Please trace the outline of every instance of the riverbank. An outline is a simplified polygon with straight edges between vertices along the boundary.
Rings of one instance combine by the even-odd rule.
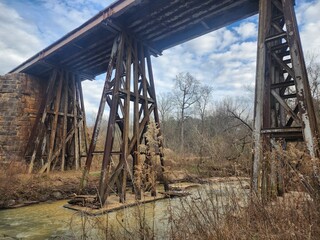
[[[82,173],[79,171],[67,171],[69,172],[64,172],[45,174],[19,174],[2,176],[0,180],[0,209],[15,208],[43,202],[48,202],[71,198],[73,196],[79,193],[79,184]],[[88,186],[83,190],[82,194],[95,194],[98,183],[98,176],[92,175],[89,182]]]
[[[99,182],[99,173],[92,173],[89,177],[88,185],[80,194],[79,187],[80,179],[82,175],[82,171],[68,171],[66,172],[61,172],[46,174],[12,174],[8,173],[0,175],[0,209],[8,209],[21,207],[44,202],[51,202],[64,199],[69,199],[79,194],[90,195],[95,195]],[[248,180],[248,178],[226,177],[202,178],[196,175],[192,175],[177,173],[173,172],[170,176],[170,186],[172,191],[181,191],[191,187],[206,183],[212,183],[229,181]],[[246,184],[245,188],[249,188],[248,184]]]
[[[231,182],[207,184],[183,183],[178,183],[174,184],[175,187],[186,188],[190,195],[180,198],[168,198],[124,208],[98,216],[92,216],[68,209],[63,207],[67,202],[66,200],[61,200],[48,203],[43,203],[25,207],[0,211],[0,239],[23,239],[27,240],[58,239],[144,239],[153,239],[166,239],[170,238],[173,221],[180,219],[179,214],[190,208],[182,208],[182,204],[187,203],[201,203],[201,199],[212,199],[213,202],[224,202],[231,192],[244,192],[241,185],[236,181]]]
[[[219,239],[270,239],[274,240],[289,239],[319,239],[320,230],[319,226],[319,208],[317,202],[310,198],[308,194],[301,192],[290,192],[272,202],[264,203],[254,198],[247,202],[251,190],[243,188],[249,183],[242,181],[233,181],[223,182],[221,178],[214,178],[212,184],[181,183],[172,184],[172,187],[186,188],[192,194],[182,198],[166,199],[122,209],[99,216],[92,217],[63,207],[68,201],[63,200],[20,208],[0,211],[0,239],[23,239],[28,240],[57,239],[164,239],[188,240]]]

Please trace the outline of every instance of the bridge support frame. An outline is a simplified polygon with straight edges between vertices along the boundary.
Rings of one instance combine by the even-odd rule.
[[[40,173],[49,172],[54,169],[64,171],[66,168],[78,170],[81,166],[81,157],[86,156],[87,148],[87,143],[86,122],[83,97],[80,79],[76,74],[60,69],[54,69],[51,74],[43,101],[40,105],[38,113],[27,146],[25,154],[26,159],[29,164],[28,172],[32,174],[35,165],[39,170]]]
[[[82,188],[86,183],[91,166],[101,125],[103,115],[106,103],[109,105],[110,109],[100,177],[99,190],[99,198],[101,206],[105,205],[107,198],[111,192],[117,191],[121,202],[125,202],[126,198],[126,189],[127,175],[131,178],[136,199],[141,200],[142,182],[141,172],[143,168],[154,168],[154,164],[150,156],[147,152],[141,153],[140,145],[149,146],[148,140],[145,135],[147,131],[148,125],[152,119],[159,128],[159,119],[151,61],[149,49],[140,42],[122,32],[115,39],[109,61],[105,82],[91,141],[81,184]],[[165,190],[169,189],[163,173],[164,169],[163,149],[159,129],[155,136],[157,153],[160,157],[160,160],[164,183]],[[156,196],[156,189],[154,183],[150,188],[152,196]],[[151,171],[148,177],[152,177]],[[116,142],[118,139],[118,146]]]
[[[271,151],[277,147],[285,147],[285,142],[292,141],[303,141],[313,161],[319,156],[318,132],[314,108],[303,55],[295,14],[293,0],[273,0],[267,1],[261,0],[259,10],[259,30],[255,98],[254,125],[254,149],[252,175],[252,189],[258,193],[261,193],[263,198],[267,198],[276,193],[281,193],[281,184],[279,180],[281,176],[276,177],[277,173],[274,163],[266,162],[265,154]],[[317,168],[315,160],[314,163],[314,170],[316,174]]]

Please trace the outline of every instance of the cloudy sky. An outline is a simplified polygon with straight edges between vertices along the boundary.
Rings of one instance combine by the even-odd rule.
[[[228,96],[235,97],[250,94],[247,89],[254,86],[256,53],[257,25],[257,15],[243,21],[234,24],[165,51],[161,57],[153,58],[153,65],[157,92],[164,92],[169,91],[173,88],[175,76],[180,72],[189,72],[204,84],[211,85],[214,89],[214,99],[220,100]],[[0,75],[5,74],[16,66],[78,26],[109,5],[114,0],[0,0]],[[303,48],[306,55],[311,53],[320,54],[320,0],[296,0],[296,8]],[[83,82],[86,108],[88,113],[96,112],[103,84],[103,78],[98,76],[96,81],[91,82],[87,81]]]

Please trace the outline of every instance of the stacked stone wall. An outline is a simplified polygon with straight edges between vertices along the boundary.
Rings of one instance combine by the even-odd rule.
[[[26,74],[16,73],[14,74],[7,74],[3,76],[0,76],[0,162],[22,161],[25,149],[42,99],[45,87],[45,81],[39,79],[35,77]]]

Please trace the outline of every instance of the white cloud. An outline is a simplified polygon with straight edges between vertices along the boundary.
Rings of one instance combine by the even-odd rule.
[[[192,40],[182,45],[189,51],[195,54],[200,55],[209,54],[207,53],[221,51],[223,50],[231,44],[239,40],[235,34],[235,33],[231,31],[226,28],[222,28]]]
[[[215,101],[228,95],[235,96],[246,94],[243,85],[253,85],[255,76],[256,46],[257,27],[256,16],[237,24],[233,24],[231,27],[223,28],[163,52],[164,55],[152,60],[157,92],[169,91],[173,88],[175,76],[180,72],[189,72],[203,83],[212,85],[214,89]],[[41,0],[37,6],[30,1],[5,1],[0,4],[0,11],[5,14],[0,14],[0,75],[5,73],[36,53],[49,44],[81,24],[114,1],[112,0]],[[300,25],[302,43],[305,51],[315,52],[320,50],[320,36],[319,32],[320,20],[320,0],[311,1],[303,0],[296,0],[298,21]],[[103,86],[103,80],[83,82],[86,108],[88,114],[97,111]]]
[[[235,27],[234,29],[241,38],[246,39],[254,37],[258,36],[257,35],[257,24],[252,22],[243,22],[245,23],[241,23],[239,27]]]
[[[6,73],[40,51],[47,46],[86,21],[113,2],[112,0],[54,0],[43,0],[37,2],[37,4],[27,1],[8,1],[0,2],[0,35],[0,48],[1,52],[0,57],[0,74]]]
[[[301,40],[304,52],[309,53],[320,54],[320,36],[319,32],[320,20],[320,0],[310,2],[301,2],[301,5],[297,5],[297,19],[299,24]],[[320,62],[320,55],[318,59]]]
[[[0,2],[0,12],[4,13],[6,14],[0,14],[0,47],[1,51],[0,58],[0,74],[5,74],[13,68],[34,54],[42,49],[44,45],[38,37],[37,39],[37,30],[36,26],[29,24],[22,18],[16,10],[12,8],[7,6]]]
[[[82,86],[84,98],[84,102],[87,115],[95,115],[98,111],[98,109],[104,84],[104,78],[97,78],[97,80],[89,81],[84,81],[82,82]]]
[[[47,11],[50,18],[51,24],[55,23],[57,27],[59,27],[61,32],[68,32],[79,26],[96,14],[100,10],[104,7],[100,6],[100,9],[98,9],[94,6],[91,1],[77,0],[67,0],[69,1],[59,0],[55,1],[49,0],[45,0],[43,6]]]

